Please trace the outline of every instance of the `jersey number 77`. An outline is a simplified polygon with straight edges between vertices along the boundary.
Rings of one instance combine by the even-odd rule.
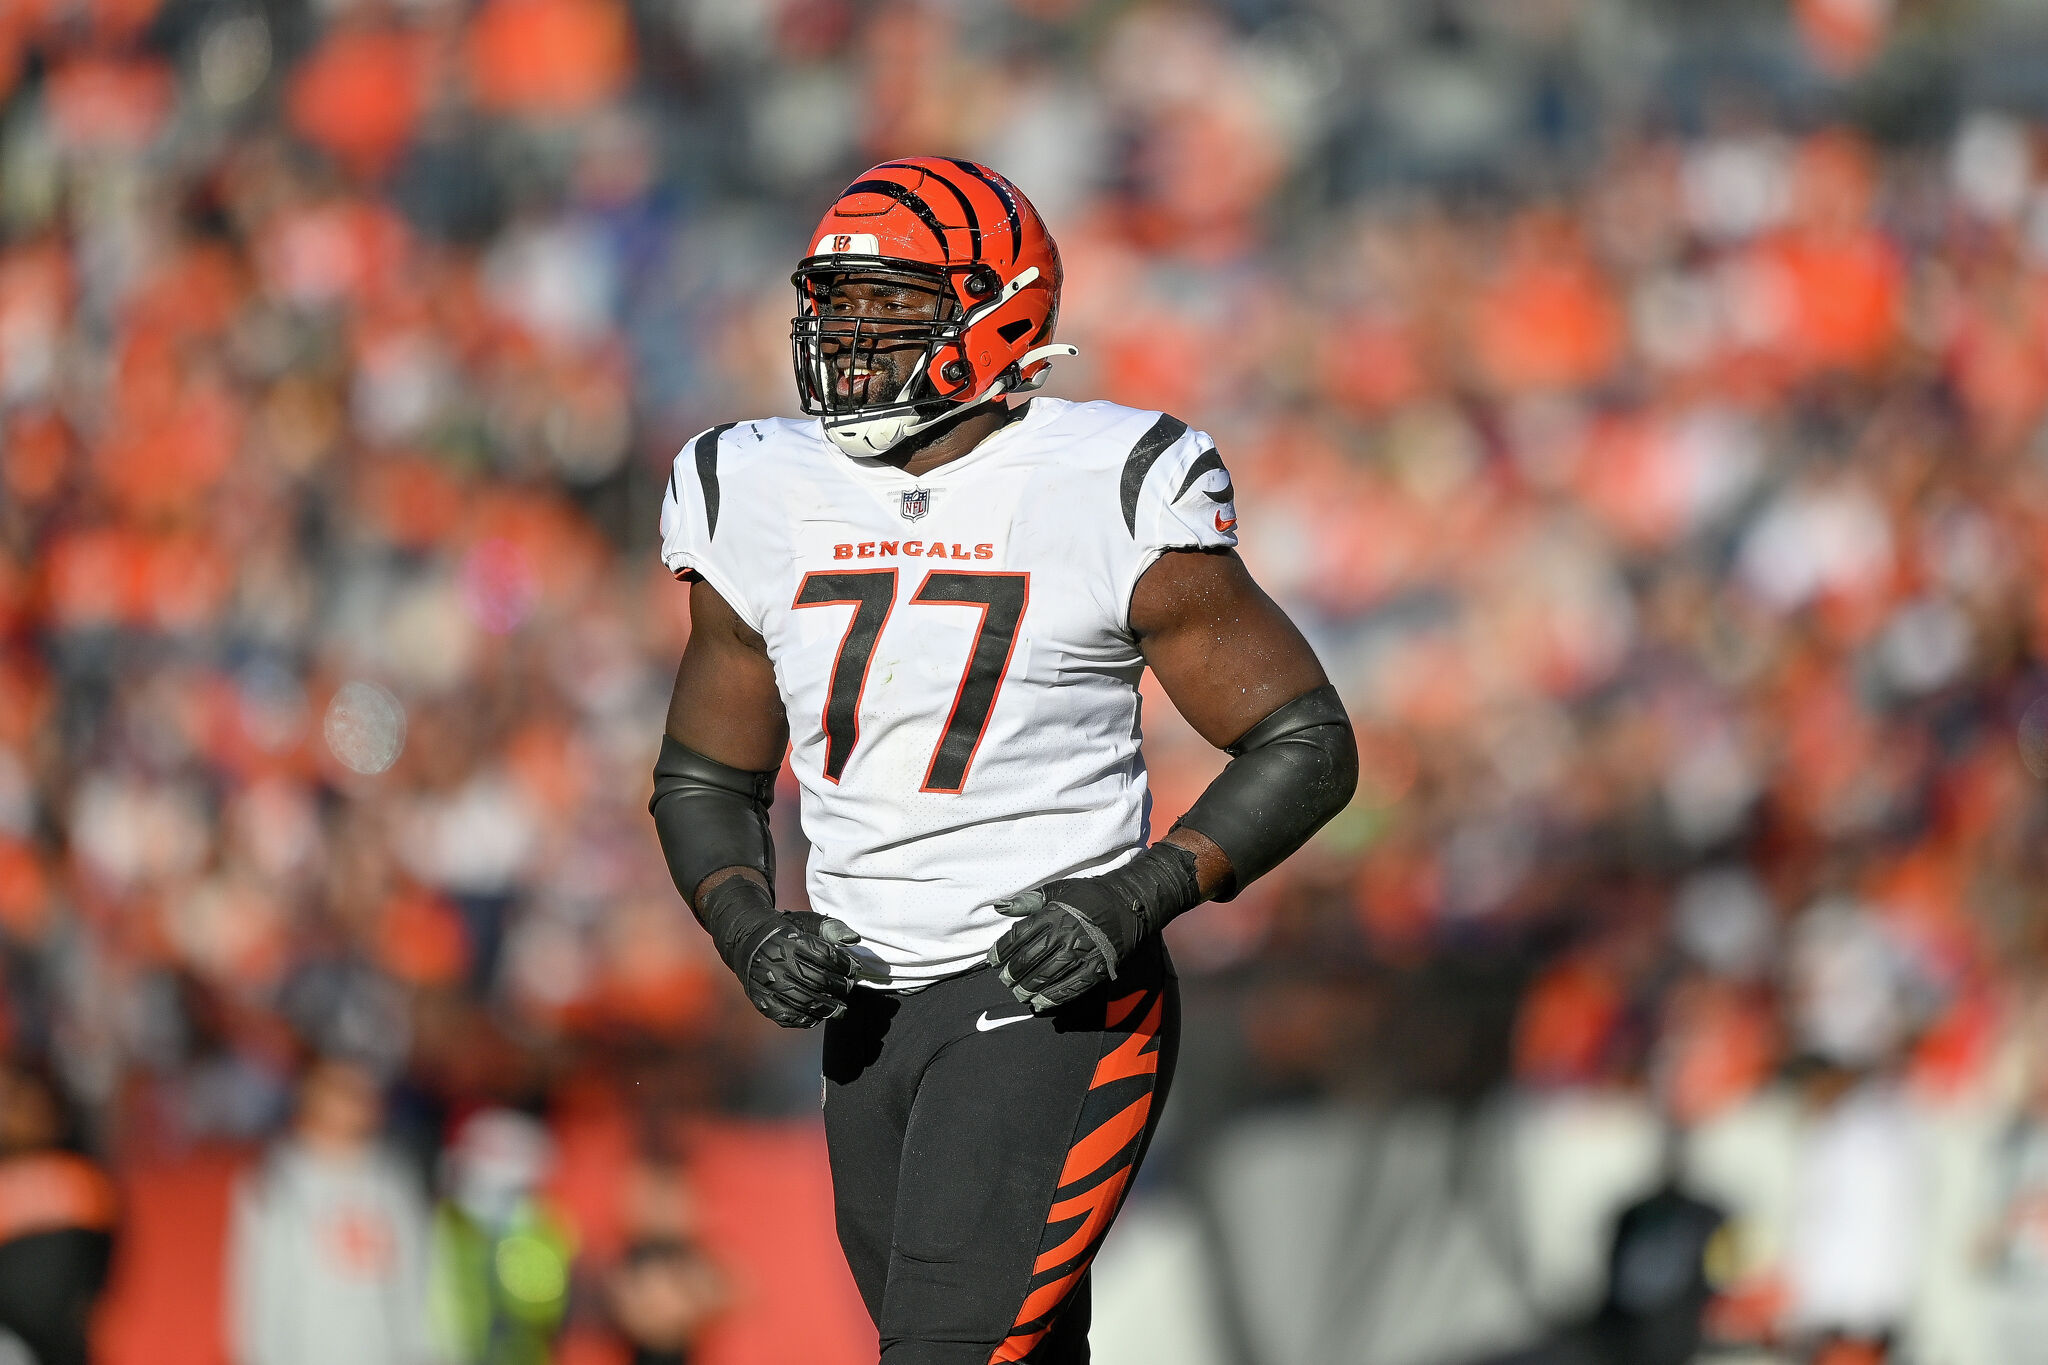
[[[1018,627],[1029,600],[1028,572],[930,571],[909,600],[914,604],[976,606],[982,616],[948,717],[920,791],[959,794],[986,729],[1016,643]],[[811,572],[805,576],[793,603],[796,608],[836,605],[855,607],[834,661],[823,716],[827,745],[824,776],[837,784],[859,739],[859,709],[874,651],[896,600],[897,570]]]

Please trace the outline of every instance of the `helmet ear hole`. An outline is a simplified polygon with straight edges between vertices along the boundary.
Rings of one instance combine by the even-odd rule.
[[[985,298],[997,288],[997,279],[994,272],[983,265],[970,271],[963,283],[964,290],[971,297],[977,299]]]
[[[957,384],[963,382],[970,377],[971,369],[967,362],[961,359],[954,359],[941,366],[940,375],[947,383]]]

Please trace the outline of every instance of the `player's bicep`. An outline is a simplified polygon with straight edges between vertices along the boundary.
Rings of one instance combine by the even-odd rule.
[[[1235,551],[1168,551],[1141,576],[1131,600],[1130,619],[1146,661],[1181,714],[1210,743],[1224,748],[1280,706],[1328,682],[1323,668],[1297,627],[1253,580]]]
[[[788,742],[787,723],[766,645],[709,583],[700,579],[691,585],[692,630],[679,667],[667,717],[666,732],[691,750],[732,767],[756,772],[779,768]]]

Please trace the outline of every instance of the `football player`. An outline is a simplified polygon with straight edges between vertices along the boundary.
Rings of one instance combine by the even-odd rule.
[[[1160,930],[1206,899],[1226,900],[1289,855],[1350,799],[1358,763],[1349,721],[1314,654],[1236,555],[1232,478],[1210,437],[1163,413],[1027,396],[1068,348],[1053,341],[1063,274],[1054,241],[1024,194],[992,169],[962,160],[885,161],[846,188],[819,225],[795,271],[794,374],[806,419],[729,422],[695,437],[676,458],[661,514],[664,563],[691,586],[692,622],[655,771],[653,813],[675,882],[759,1012],[789,1028],[824,1023],[824,1105],[839,1236],[890,1365],[1087,1361],[1087,1270],[1157,1124],[1176,1055],[1178,992]],[[1147,665],[1188,722],[1233,759],[1164,840],[1149,844],[1138,683]],[[800,786],[811,911],[778,911],[767,811],[786,751]]]

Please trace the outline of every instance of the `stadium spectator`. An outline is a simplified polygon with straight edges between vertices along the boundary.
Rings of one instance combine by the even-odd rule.
[[[344,1057],[325,1057],[313,1063],[300,1081],[291,1135],[276,1143],[236,1191],[229,1254],[230,1336],[238,1365],[320,1365],[424,1365],[433,1360],[426,1320],[427,1217],[425,1204],[409,1172],[378,1141],[383,1108],[378,1079],[363,1066]]]
[[[633,1349],[632,1365],[687,1365],[706,1328],[728,1304],[731,1290],[700,1244],[693,1198],[682,1169],[670,1161],[649,1160],[637,1164],[626,1184],[626,1241],[603,1287],[610,1315]]]
[[[540,1192],[553,1160],[552,1143],[541,1123],[515,1111],[494,1108],[473,1114],[461,1125],[444,1159],[444,1196],[435,1212],[431,1270],[433,1327],[445,1358],[466,1365],[547,1365],[568,1305],[575,1236]]]
[[[2048,1053],[2038,1029],[2033,1033],[2025,1100],[1993,1136],[1984,1171],[1989,1188],[1988,1217],[1979,1242],[1980,1267],[1988,1284],[1985,1330],[1991,1341],[1988,1349],[1997,1358],[2024,1360],[2028,1352],[2037,1350],[2048,1334]]]
[[[115,1188],[104,1170],[81,1154],[64,1095],[51,1075],[37,1068],[10,1061],[0,1066],[0,1356],[6,1356],[10,1344],[33,1365],[84,1365],[90,1359],[88,1336],[92,1311],[106,1283],[116,1215]]]

